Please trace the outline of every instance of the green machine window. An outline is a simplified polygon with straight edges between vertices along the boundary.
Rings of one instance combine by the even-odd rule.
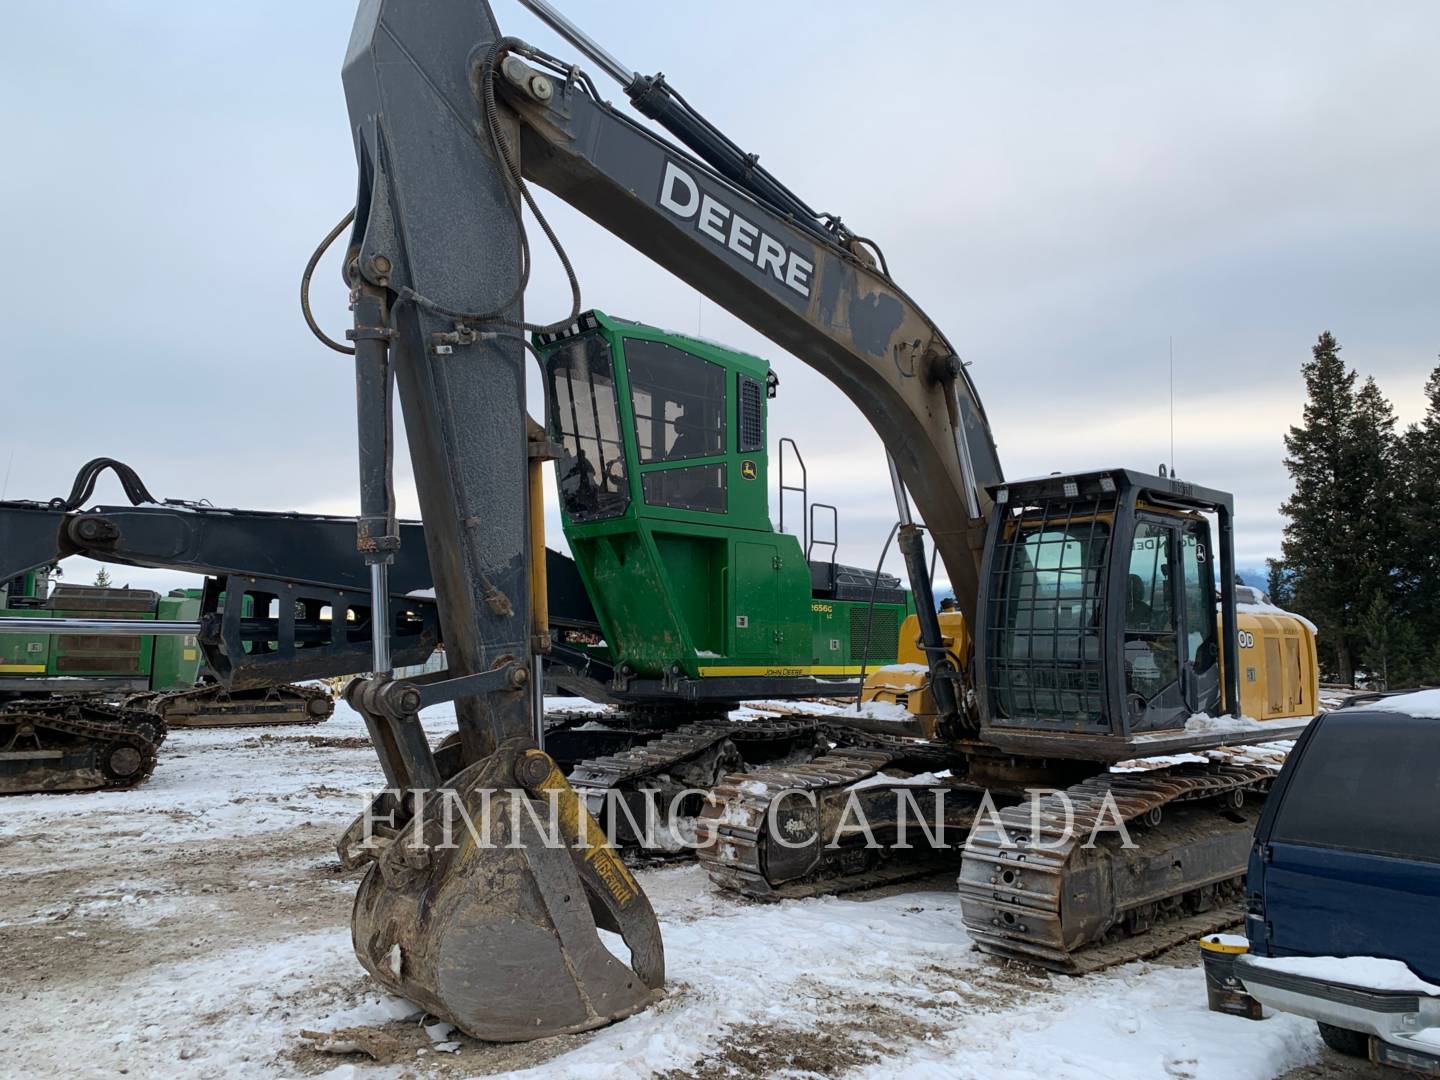
[[[640,463],[675,461],[724,453],[726,432],[725,369],[667,344],[627,338],[624,343],[627,373],[631,391]]]
[[[649,470],[642,475],[644,502],[649,505],[716,513],[724,513],[727,508],[726,466],[721,464]]]
[[[549,385],[549,433],[563,448],[557,471],[559,491],[567,513],[575,520],[594,520],[623,514],[629,499],[613,368],[609,349],[602,335],[591,333],[573,339],[549,354],[545,363]]]
[[[764,392],[761,382],[744,375],[737,375],[737,383],[739,391],[738,407],[739,427],[738,450],[742,453],[764,452],[766,446]]]

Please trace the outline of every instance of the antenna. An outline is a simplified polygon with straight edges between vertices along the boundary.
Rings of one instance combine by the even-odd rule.
[[[1169,338],[1169,397],[1170,419],[1170,474],[1175,474],[1174,400],[1174,359],[1173,334]]]

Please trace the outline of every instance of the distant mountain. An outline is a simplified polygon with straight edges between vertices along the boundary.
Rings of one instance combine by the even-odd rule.
[[[1245,584],[1264,590],[1267,586],[1268,570],[1265,566],[1259,567],[1237,567],[1237,573]]]

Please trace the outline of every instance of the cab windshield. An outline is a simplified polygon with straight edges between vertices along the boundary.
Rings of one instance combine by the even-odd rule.
[[[1036,720],[1099,722],[1103,716],[1103,686],[1101,678],[1101,620],[1109,526],[1106,521],[1093,518],[1074,522],[1016,523],[1007,544],[1003,585],[991,629],[997,647],[993,650],[996,703],[1006,717]]]
[[[559,491],[563,507],[571,519],[583,521],[612,517],[625,512],[629,498],[613,365],[607,341],[596,331],[571,339],[552,351],[546,358],[549,415],[547,425],[550,437],[563,448],[556,465]]]

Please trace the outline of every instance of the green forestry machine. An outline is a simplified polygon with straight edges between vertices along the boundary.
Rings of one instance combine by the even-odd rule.
[[[202,673],[203,665],[197,637],[145,634],[145,624],[170,625],[196,619],[202,602],[199,590],[175,590],[164,596],[150,590],[50,583],[50,565],[12,576],[0,590],[0,794],[134,787],[152,773],[157,751],[169,728],[317,723],[333,713],[333,701],[326,690],[280,684],[233,692]],[[28,629],[6,632],[21,619]],[[124,633],[108,632],[123,624]]]

